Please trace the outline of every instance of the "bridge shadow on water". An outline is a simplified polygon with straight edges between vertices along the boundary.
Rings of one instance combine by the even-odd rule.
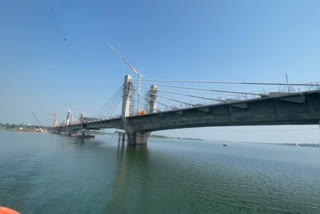
[[[146,184],[148,178],[144,176],[148,170],[150,153],[146,145],[130,145],[123,143],[118,143],[117,150],[117,156],[119,165],[117,178],[114,183],[114,187],[111,202],[106,205],[105,209],[106,213],[122,213],[120,207],[124,207],[123,200],[124,200],[130,203],[130,201],[135,201],[136,203],[141,200],[141,203],[143,203],[143,197],[147,192],[148,186],[144,184]],[[130,200],[128,192],[132,188],[131,183],[128,179],[135,179],[134,176],[138,176],[135,188],[134,189],[136,196],[135,200]]]
[[[133,146],[126,143],[117,143],[117,137],[103,138],[98,137],[95,139],[81,139],[66,137],[65,136],[64,143],[58,143],[67,149],[77,150],[77,154],[81,154],[82,157],[90,155],[90,157],[95,156],[96,166],[90,166],[100,168],[96,170],[108,171],[108,174],[112,173],[112,176],[106,177],[103,176],[106,173],[96,174],[104,177],[102,180],[105,179],[105,184],[100,183],[100,188],[104,189],[105,199],[99,199],[100,202],[104,202],[104,204],[100,204],[94,209],[102,212],[97,213],[123,213],[122,210],[127,210],[128,207],[132,207],[131,203],[136,203],[137,206],[143,206],[143,201],[144,195],[147,195],[147,189],[151,187],[144,185],[147,181],[148,177],[144,176],[144,172],[148,172],[150,151],[146,145],[141,145]],[[128,195],[135,195],[134,200],[129,200]],[[110,191],[105,188],[104,185],[108,185],[111,184]],[[103,156],[109,156],[108,158],[104,158]],[[99,195],[99,197],[103,197],[103,195]],[[131,204],[124,206],[127,203]],[[81,164],[86,164],[82,162]]]
[[[127,213],[128,209],[134,207],[143,207],[145,195],[148,195],[148,189],[152,188],[147,185],[149,177],[144,175],[150,170],[150,151],[146,145],[128,145],[127,142],[123,143],[116,143],[116,138],[106,140],[96,139],[86,139],[66,138],[64,146],[68,147],[69,146],[78,150],[82,153],[86,153],[90,150],[95,154],[104,155],[110,155],[116,164],[112,166],[112,168],[100,169],[114,172],[112,184],[111,198],[106,194],[106,204],[101,206],[102,212],[100,213]],[[106,180],[106,184],[110,182],[110,180]],[[106,167],[110,166],[107,163]],[[113,170],[114,166],[116,170]],[[129,198],[133,196],[135,198]]]

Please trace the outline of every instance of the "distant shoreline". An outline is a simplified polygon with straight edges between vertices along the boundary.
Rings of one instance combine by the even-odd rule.
[[[4,124],[0,123],[0,130],[10,131],[21,132],[38,133],[46,133],[52,128],[43,126],[38,126],[27,124],[22,124],[16,125],[18,124],[10,124],[8,123]]]

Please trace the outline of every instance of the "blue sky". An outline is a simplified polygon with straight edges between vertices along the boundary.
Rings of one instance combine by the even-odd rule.
[[[31,112],[36,112],[43,123],[50,123],[52,118],[42,115],[55,112],[64,117],[68,105],[75,106],[89,115],[94,114],[105,101],[122,83],[124,75],[131,72],[109,48],[107,42],[114,44],[147,79],[169,79],[214,80],[272,82],[283,82],[285,73],[289,74],[290,82],[302,82],[319,81],[320,55],[320,1],[286,0],[271,0],[257,1],[253,0],[199,1],[165,1],[83,1],[79,0],[61,1],[30,0],[26,1],[2,0],[0,10],[0,122],[34,122]],[[207,129],[198,132],[206,136]],[[184,132],[174,132],[174,135]]]

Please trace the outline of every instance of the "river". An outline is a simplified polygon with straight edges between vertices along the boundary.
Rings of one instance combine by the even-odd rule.
[[[164,213],[181,213],[185,214],[192,213],[320,213],[320,148],[240,143],[228,143],[228,146],[222,146],[223,142],[162,139],[150,139],[148,147],[130,147],[119,145],[115,136],[98,136],[94,139],[87,139],[83,140],[62,136],[43,133],[23,133],[0,131],[0,203],[4,206],[10,207],[19,211],[24,214],[33,213],[44,213],[48,214],[65,213],[71,214],[76,213],[131,213],[135,214]]]

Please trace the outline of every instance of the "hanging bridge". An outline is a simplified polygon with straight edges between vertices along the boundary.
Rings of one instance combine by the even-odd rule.
[[[82,115],[79,120],[73,122],[70,111],[65,124],[54,125],[54,131],[73,133],[85,130],[97,130],[110,128],[121,129],[125,131],[129,144],[146,144],[152,131],[197,127],[230,126],[282,125],[294,125],[319,124],[320,118],[320,88],[318,83],[297,84],[281,83],[224,82],[204,81],[152,80],[136,81],[128,74],[123,84],[100,109],[96,114],[89,118]],[[213,87],[218,85],[222,87],[218,89]],[[248,87],[255,87],[249,92]],[[241,87],[247,91],[240,91]]]

